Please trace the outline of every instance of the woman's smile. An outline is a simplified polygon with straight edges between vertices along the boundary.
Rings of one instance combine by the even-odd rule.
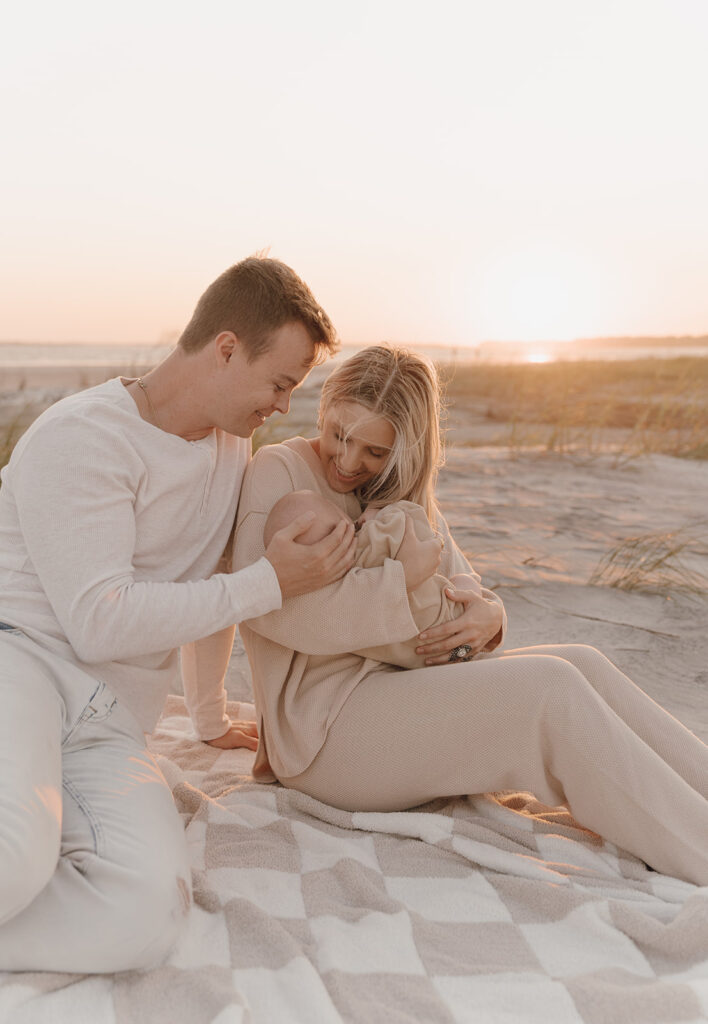
[[[355,482],[361,474],[358,472],[350,473],[346,473],[338,466],[336,462],[332,463],[337,478],[343,483],[347,483],[347,484]]]
[[[384,470],[395,441],[395,429],[389,421],[356,402],[340,402],[330,406],[323,413],[321,435],[319,439],[319,455],[327,481],[332,489],[340,493],[347,493],[366,484]]]

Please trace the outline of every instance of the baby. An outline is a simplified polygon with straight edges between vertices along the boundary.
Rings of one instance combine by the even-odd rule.
[[[422,541],[433,539],[435,534],[422,507],[410,501],[399,501],[380,508],[368,508],[358,520],[356,566],[362,568],[381,566],[386,558],[398,559],[407,521],[411,520],[416,537]],[[316,512],[316,518],[303,534],[298,536],[297,542],[312,545],[327,536],[346,515],[337,505],[313,491],[302,490],[288,493],[275,504],[267,518],[263,539],[267,547],[275,533],[301,514],[311,511]],[[457,617],[463,613],[465,605],[447,598],[446,590],[455,584],[455,577],[449,579],[436,572],[408,595],[410,610],[419,632]],[[404,668],[425,668],[425,659],[414,652],[420,643],[416,635],[408,641],[367,649],[365,656]],[[469,577],[465,577],[464,586],[469,589]]]

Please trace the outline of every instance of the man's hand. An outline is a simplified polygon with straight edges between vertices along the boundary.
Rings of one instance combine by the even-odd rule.
[[[446,594],[451,600],[465,602],[465,610],[459,618],[429,629],[420,634],[419,639],[425,641],[424,645],[416,648],[416,653],[425,657],[426,666],[448,663],[450,651],[463,644],[469,644],[473,654],[479,653],[494,639],[502,628],[503,614],[501,605],[486,599],[477,592],[468,590],[447,590]]]
[[[276,572],[283,598],[294,596],[319,589],[337,580],[351,568],[354,562],[356,543],[354,523],[341,521],[327,537],[313,545],[298,544],[296,538],[307,530],[313,521],[314,513],[309,512],[297,517],[290,525],[275,533],[265,553]]]
[[[435,537],[422,541],[417,538],[412,519],[407,516],[404,537],[398,550],[398,559],[403,565],[407,592],[414,590],[435,573],[440,563],[442,554],[442,542],[440,538]]]
[[[257,722],[236,720],[221,737],[206,741],[210,745],[222,749],[231,749],[245,747],[253,751],[257,750],[258,744]]]

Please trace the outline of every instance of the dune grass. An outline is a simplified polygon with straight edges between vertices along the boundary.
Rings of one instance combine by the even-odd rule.
[[[622,361],[561,361],[544,364],[501,364],[483,363],[443,365],[439,368],[445,389],[449,424],[474,422],[483,427],[478,440],[468,439],[451,443],[507,445],[513,454],[534,446],[550,452],[592,454],[614,450],[618,460],[653,452],[695,459],[708,459],[708,358],[690,356]],[[316,429],[316,404],[304,389],[294,393],[289,417],[275,417],[254,433],[254,449],[300,432],[308,436]],[[6,462],[17,439],[40,408],[31,409],[27,408],[0,426],[0,466]],[[137,376],[137,369],[126,375]]]
[[[277,421],[266,420],[266,422],[255,430],[252,436],[252,452],[255,453],[260,448],[265,446],[279,443],[293,436],[297,432],[297,428],[290,427],[286,418],[279,417]]]
[[[708,532],[704,523],[699,527],[685,528],[663,533],[651,533],[627,538],[607,553],[600,562],[589,580],[591,585],[605,585],[628,591],[645,591],[657,593],[665,593],[676,590],[701,595],[708,592],[708,578],[687,566],[685,559],[693,555],[704,555],[708,553]]]
[[[559,453],[579,451],[592,454],[611,449],[626,457],[655,452],[696,459],[708,459],[708,359],[700,357],[679,357],[667,359],[643,359],[627,361],[558,362],[545,364],[474,364],[442,369],[450,415],[475,406],[487,421],[507,425],[496,442],[517,450],[535,445]]]
[[[0,425],[0,469],[8,462],[16,443],[27,428],[33,417],[27,413],[27,409],[22,409],[11,418]]]

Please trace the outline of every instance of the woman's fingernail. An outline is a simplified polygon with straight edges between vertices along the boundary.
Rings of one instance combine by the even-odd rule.
[[[427,633],[423,632],[424,633],[419,634],[419,638],[422,642],[423,641],[427,639]]]

